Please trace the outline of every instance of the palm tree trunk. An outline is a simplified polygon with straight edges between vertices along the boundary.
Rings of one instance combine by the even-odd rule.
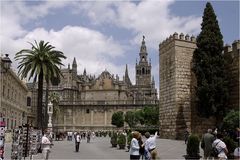
[[[44,115],[45,113],[44,119],[44,123],[45,121],[44,126],[46,129],[48,126],[48,102],[49,88],[49,82],[47,79],[46,82],[47,80],[46,84],[46,88],[45,103],[45,112]]]
[[[42,106],[43,90],[43,71],[41,70],[39,75],[38,84],[38,94],[37,109],[37,127],[43,131],[43,127],[42,112]]]

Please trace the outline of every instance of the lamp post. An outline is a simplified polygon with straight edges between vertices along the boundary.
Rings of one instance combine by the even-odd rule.
[[[51,101],[48,103],[48,112],[47,110],[48,116],[48,129],[50,132],[50,138],[52,141],[52,135],[53,137],[52,133],[53,129],[52,131],[52,119],[53,109],[53,105]]]
[[[2,109],[1,107],[0,118],[0,159],[4,159],[4,151],[5,135],[5,121],[3,119],[2,115],[1,111],[2,113]],[[5,57],[0,57],[0,68],[1,78],[0,76],[1,82],[1,86],[0,86],[2,90],[2,88],[3,74],[8,73],[6,72],[10,69],[11,65],[12,62],[8,56],[10,55],[6,54],[5,53]],[[1,100],[2,101],[0,97],[0,104],[1,102],[2,104]],[[2,94],[2,91],[1,92]],[[1,96],[2,98],[2,95]]]

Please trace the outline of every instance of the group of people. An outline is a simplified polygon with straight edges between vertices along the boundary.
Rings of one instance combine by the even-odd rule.
[[[210,159],[217,158],[220,160],[224,160],[228,159],[227,154],[228,154],[228,150],[226,145],[223,141],[223,136],[221,133],[217,133],[216,129],[213,133],[212,129],[208,129],[207,133],[204,134],[201,141],[201,148],[203,149],[204,153],[204,159]],[[235,159],[240,159],[240,156],[239,147],[235,149],[234,153]],[[215,153],[216,155],[213,154]]]
[[[155,135],[151,137],[149,132],[146,132],[145,135],[146,139],[145,142],[143,142],[141,134],[137,131],[133,131],[135,132],[132,132],[133,137],[131,141],[130,148],[129,153],[130,151],[130,158],[131,160],[134,159],[134,160],[142,158],[143,160],[143,158],[147,160],[153,160],[157,158],[156,141],[157,136],[157,132],[155,132]]]

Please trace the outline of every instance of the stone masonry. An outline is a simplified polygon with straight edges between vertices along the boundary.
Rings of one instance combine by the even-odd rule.
[[[160,129],[160,136],[163,138],[179,139],[183,139],[184,135],[184,131],[188,128],[190,132],[194,133],[198,133],[200,135],[206,131],[209,127],[211,128],[215,126],[215,119],[212,117],[208,118],[208,119],[197,116],[197,114],[194,99],[194,88],[196,85],[196,80],[192,71],[191,70],[191,66],[193,53],[196,48],[196,40],[194,36],[185,35],[182,32],[179,36],[178,33],[175,33],[168,38],[159,45],[159,63],[160,89],[159,93]],[[230,78],[233,82],[230,87],[231,91],[231,98],[230,102],[235,108],[239,107],[239,41],[233,42],[233,47],[228,47],[228,51],[225,47],[225,54],[227,51],[232,59],[229,63],[228,68],[230,71]]]
[[[228,74],[230,82],[229,84],[230,94],[230,107],[234,108],[239,109],[239,89],[240,91],[239,84],[239,71],[240,65],[239,67],[240,59],[240,40],[237,40],[233,42],[232,46],[228,45],[229,44],[225,45],[224,50],[224,54],[227,59],[227,66]]]
[[[196,47],[195,37],[189,37],[189,35],[184,36],[181,32],[180,36],[176,33],[168,38],[159,45],[159,49],[160,61],[159,63],[160,67],[160,73],[159,71],[160,79],[160,109],[160,134],[162,137],[175,139],[181,137],[186,127],[190,128],[191,114],[191,96],[190,98],[191,73],[190,66],[192,58],[192,54]]]

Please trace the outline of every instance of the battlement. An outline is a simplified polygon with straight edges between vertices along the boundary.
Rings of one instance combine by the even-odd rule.
[[[232,54],[238,54],[237,51],[238,50],[240,49],[240,40],[235,40],[232,44],[232,46],[231,46],[228,44],[227,43],[224,47],[224,54],[230,53],[231,52],[235,52]]]
[[[196,39],[195,36],[192,35],[191,38],[188,34],[184,35],[182,32],[179,36],[177,32],[176,32],[172,35],[171,35],[167,38],[163,42],[159,44],[159,49],[164,47],[173,41],[177,40],[189,42],[194,43],[196,43]]]

